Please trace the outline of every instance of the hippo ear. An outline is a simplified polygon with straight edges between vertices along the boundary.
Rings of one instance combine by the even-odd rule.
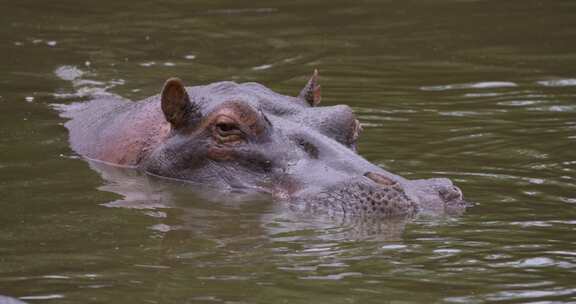
[[[318,82],[318,71],[319,70],[315,69],[313,74],[310,79],[306,85],[297,97],[307,102],[311,106],[315,106],[319,104],[321,100],[321,93],[320,86]]]
[[[189,118],[197,112],[197,109],[191,102],[184,86],[181,80],[177,78],[170,78],[165,82],[161,95],[161,107],[167,121],[171,124],[174,129],[178,129],[185,126],[190,121]]]

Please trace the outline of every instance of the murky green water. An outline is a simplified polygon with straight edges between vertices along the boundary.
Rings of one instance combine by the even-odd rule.
[[[478,303],[483,302],[561,303],[576,302],[576,1],[528,1],[261,1],[22,1],[0,3],[0,294],[31,303],[397,303],[422,302]],[[460,218],[420,219],[407,224],[389,223],[378,233],[368,233],[354,225],[292,215],[266,198],[238,200],[233,196],[209,200],[189,187],[153,180],[134,172],[102,168],[73,156],[61,118],[48,105],[78,101],[87,95],[110,91],[136,100],[158,92],[165,78],[177,75],[193,85],[220,80],[257,81],[285,94],[297,93],[315,66],[321,70],[324,104],[351,104],[365,127],[359,152],[389,170],[410,178],[451,176],[477,205]]]

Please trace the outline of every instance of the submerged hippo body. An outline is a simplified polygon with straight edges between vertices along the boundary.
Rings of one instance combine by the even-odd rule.
[[[160,94],[138,102],[132,102],[118,98],[99,99],[67,107],[63,115],[72,119],[65,125],[69,129],[72,148],[78,153],[90,159],[121,166],[132,167],[153,175],[211,185],[219,188],[236,189],[250,189],[268,193],[299,208],[348,216],[409,216],[421,212],[440,214],[461,212],[466,206],[460,190],[447,179],[408,180],[388,172],[364,159],[356,153],[356,143],[361,127],[350,108],[344,105],[317,107],[320,100],[320,92],[315,73],[298,97],[280,95],[257,83],[219,82],[203,86],[185,87],[179,79],[169,79]]]

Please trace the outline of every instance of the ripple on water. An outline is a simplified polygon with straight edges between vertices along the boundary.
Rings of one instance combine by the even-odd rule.
[[[43,295],[27,296],[23,296],[19,298],[22,300],[46,300],[63,299],[64,297],[63,295],[57,294],[48,294],[47,295]]]
[[[485,299],[491,301],[518,300],[525,300],[557,296],[563,296],[572,295],[576,294],[576,288],[562,288],[558,287],[542,290],[526,290],[504,291],[499,292],[487,295]]]
[[[274,13],[280,11],[276,8],[242,8],[240,9],[219,9],[209,10],[204,13],[207,14],[212,14],[221,15],[219,14],[228,15],[233,15],[254,14],[267,14]]]
[[[445,112],[439,112],[438,114],[442,116],[446,116],[463,117],[467,117],[480,116],[485,115],[483,116],[489,115],[493,115],[493,113],[488,112],[468,111],[447,111]]]
[[[269,64],[265,64],[263,65],[252,67],[252,70],[258,71],[261,70],[266,70],[272,68],[273,65]]]
[[[550,297],[555,297],[572,295],[576,294],[576,289],[572,288],[562,288],[560,287],[536,290],[534,288],[544,287],[539,283],[523,287],[530,289],[510,290],[497,292],[484,295],[456,297],[450,297],[445,299],[446,302],[451,303],[483,303],[487,301],[513,301],[513,300],[525,302],[529,300],[535,300],[539,298],[546,300]],[[540,303],[557,303],[555,302],[545,301]],[[544,285],[545,286],[551,285],[547,281]],[[556,302],[560,304],[565,302]]]
[[[510,266],[520,268],[535,268],[548,267],[553,266],[557,264],[553,259],[546,257],[536,257],[532,258],[529,258],[514,262],[511,263]]]
[[[467,83],[459,84],[453,84],[430,86],[426,86],[420,87],[420,90],[425,91],[444,91],[452,90],[475,89],[500,88],[506,88],[515,87],[519,86],[514,82],[498,81],[488,81],[486,82]]]
[[[383,250],[399,250],[406,249],[407,247],[407,245],[401,244],[390,244],[388,245],[384,245],[380,247]]]
[[[145,67],[150,67],[156,65],[156,62],[152,61],[146,61],[148,62],[143,62],[138,65]]]
[[[52,95],[56,98],[63,99],[84,97],[91,96],[104,96],[113,94],[109,92],[109,90],[119,85],[125,85],[125,79],[113,79],[105,82],[82,78],[87,75],[96,76],[93,74],[82,70],[75,66],[64,65],[59,67],[54,70],[54,74],[60,79],[71,82],[76,92],[68,93],[55,93]]]
[[[552,112],[576,112],[576,105],[550,105],[552,106],[540,107],[531,107],[527,109],[531,111]]]
[[[307,280],[342,280],[349,277],[362,277],[363,275],[362,273],[356,272],[343,272],[345,273],[330,274],[322,276],[316,276],[318,275],[312,276],[308,276],[300,277],[300,279]]]
[[[557,79],[553,80],[549,80],[537,81],[536,83],[539,85],[549,87],[561,87],[572,86],[576,86],[576,79]]]
[[[501,96],[504,94],[492,92],[486,92],[484,93],[468,93],[464,94],[464,97],[478,98],[487,97],[494,97]]]
[[[517,107],[528,106],[543,103],[547,102],[543,100],[511,100],[509,101],[502,101],[498,102],[498,105],[508,106],[512,106]]]
[[[441,249],[437,249],[433,250],[434,253],[442,255],[452,255],[457,254],[462,252],[462,250],[458,249],[447,248],[443,248]]]
[[[86,73],[75,66],[64,65],[66,66],[61,66],[57,68],[54,72],[56,76],[63,80],[70,81],[72,81],[78,78],[79,78],[85,74]]]

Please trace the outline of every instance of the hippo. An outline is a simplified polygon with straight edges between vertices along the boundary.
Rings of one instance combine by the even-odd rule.
[[[188,87],[178,78],[168,78],[159,94],[134,103],[117,96],[102,97],[64,107],[61,114],[70,120],[64,124],[69,131],[71,147],[75,152],[88,159],[110,165],[131,168],[153,176],[208,186],[225,191],[250,191],[269,194],[277,200],[292,205],[295,209],[349,217],[407,217],[419,214],[460,214],[468,206],[460,189],[447,178],[437,178],[410,180],[389,172],[366,160],[357,153],[357,143],[362,127],[348,105],[320,106],[321,94],[318,74],[317,69],[297,97],[279,94],[258,83],[238,83],[227,81]]]

